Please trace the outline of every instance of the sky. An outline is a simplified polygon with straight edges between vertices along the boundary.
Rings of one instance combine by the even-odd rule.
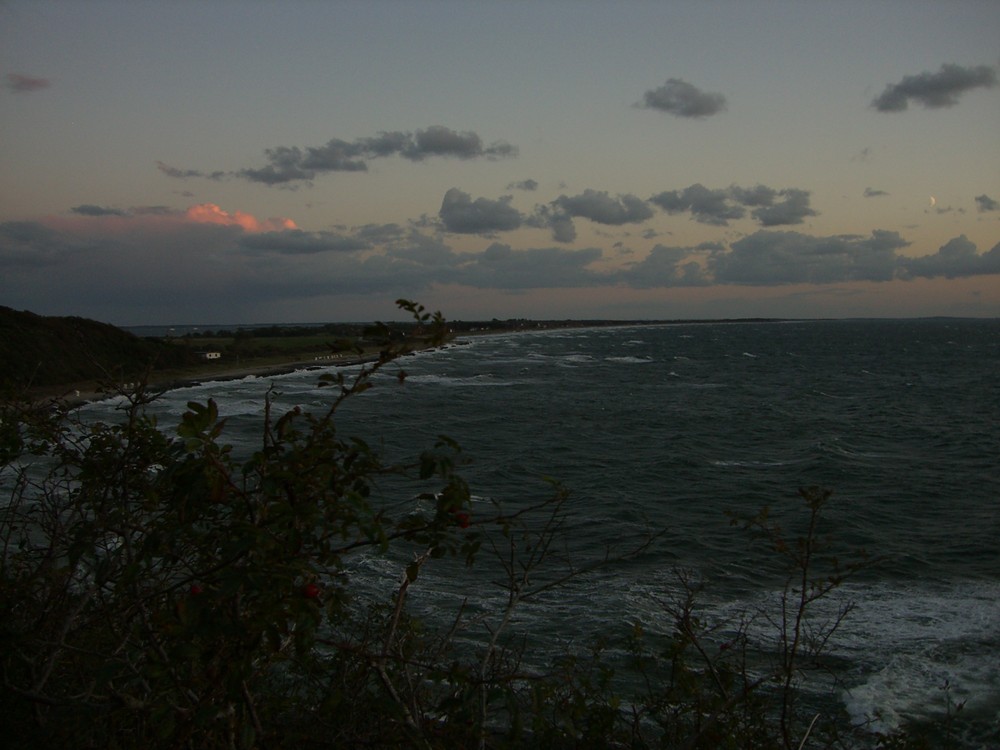
[[[0,0],[0,304],[45,315],[80,315],[120,325],[396,320],[396,298],[413,299],[451,319],[652,319],[970,316],[1000,318],[1000,3],[995,0],[600,2],[593,0],[287,2]]]

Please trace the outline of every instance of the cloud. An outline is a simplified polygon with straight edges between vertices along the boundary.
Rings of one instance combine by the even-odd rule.
[[[573,218],[585,218],[596,223],[608,226],[618,226],[642,223],[653,216],[653,211],[646,201],[631,194],[623,194],[613,197],[606,191],[585,189],[583,193],[573,196],[562,195],[547,205],[537,205],[532,216],[525,220],[525,225],[540,228],[548,228],[557,242],[568,243],[576,239],[576,229],[573,222]]]
[[[295,222],[288,218],[278,217],[260,219],[249,213],[241,211],[228,211],[213,203],[199,203],[182,210],[160,205],[131,207],[127,209],[119,209],[90,204],[83,204],[70,208],[71,213],[93,221],[86,226],[121,227],[142,227],[161,226],[164,222],[197,224],[209,224],[239,227],[248,232],[263,232],[292,229],[296,229]],[[77,226],[80,220],[75,221],[51,217],[45,222],[51,226]],[[96,220],[107,219],[102,223]],[[125,221],[111,221],[119,219]]]
[[[501,140],[485,146],[479,134],[471,131],[459,132],[440,125],[436,125],[414,132],[380,132],[374,137],[360,138],[350,142],[335,138],[321,146],[305,148],[282,146],[265,149],[266,164],[262,167],[241,169],[229,175],[271,186],[312,181],[320,175],[333,172],[365,172],[371,160],[397,155],[414,162],[419,162],[432,157],[451,157],[465,160],[483,158],[490,160],[516,157],[517,148]],[[216,177],[224,173],[215,172],[208,174],[195,170],[181,170],[158,163],[160,170],[172,177],[207,176]]]
[[[616,197],[612,197],[605,191],[587,189],[582,193],[575,196],[562,195],[552,203],[569,216],[585,218],[604,225],[618,226],[630,223],[640,223],[652,217],[654,213],[647,202],[631,194],[620,194]]]
[[[369,146],[363,142],[350,143],[337,139],[332,139],[322,146],[306,148],[304,152],[297,148],[279,147],[265,152],[272,164],[287,165],[298,163],[298,168],[312,175],[321,172],[344,171],[348,172],[367,171],[367,165],[363,158],[381,155],[381,150],[370,150]]]
[[[916,258],[901,259],[900,265],[902,278],[922,277],[927,278],[941,277],[952,278],[991,274],[1000,274],[1000,243],[984,254],[978,254],[976,246],[964,234],[950,240],[933,255]]]
[[[302,164],[304,157],[302,150],[296,147],[277,147],[265,150],[265,157],[269,163],[265,167],[241,169],[236,175],[252,182],[256,182],[271,186],[303,181],[310,181],[314,179],[317,171],[304,168]],[[361,169],[348,171],[362,171],[368,168],[362,163]]]
[[[208,173],[192,169],[183,170],[166,164],[160,160],[156,161],[157,169],[167,176],[177,179],[200,178],[211,178],[218,179],[225,175],[222,172]]]
[[[798,189],[784,189],[776,194],[784,199],[758,208],[750,213],[764,227],[801,224],[806,216],[816,216],[817,212],[810,207],[810,192]]]
[[[705,118],[726,110],[726,98],[721,94],[703,92],[693,85],[677,78],[669,78],[665,84],[655,89],[649,90],[644,93],[642,102],[636,104],[637,107],[661,111],[675,116],[689,118]]]
[[[537,228],[548,228],[552,233],[553,238],[556,242],[567,243],[574,241],[578,237],[572,217],[563,210],[554,205],[539,205],[535,206],[533,215],[525,219],[525,225]]]
[[[161,205],[155,205],[151,206],[138,206],[130,208],[127,214],[132,215],[148,215],[169,216],[179,214],[175,209]]]
[[[805,283],[819,285],[860,281],[875,282],[940,277],[954,278],[966,276],[1000,274],[1000,244],[984,254],[978,254],[975,245],[963,235],[949,241],[934,254],[916,258],[899,255],[898,251],[911,244],[894,231],[876,230],[869,236],[843,235],[820,237],[789,231],[781,232],[762,230],[732,243],[728,249],[717,243],[705,243],[691,248],[657,245],[645,259],[616,274],[613,280],[639,289],[712,285],[775,286]]]
[[[866,187],[863,193],[864,197],[868,198],[875,197],[886,196],[890,194],[880,189],[874,189],[870,187]]]
[[[406,138],[399,152],[406,158],[416,161],[432,156],[451,156],[463,159],[472,159],[482,157],[493,159],[516,156],[517,152],[516,148],[505,142],[500,141],[485,147],[479,135],[470,131],[460,133],[439,125],[435,125]]]
[[[123,216],[127,214],[124,210],[104,207],[91,204],[82,204],[70,209],[73,213],[86,216]]]
[[[527,179],[525,180],[511,183],[507,185],[507,190],[515,189],[527,191],[536,191],[540,183],[533,179]]]
[[[689,259],[694,255],[703,255],[697,248],[669,247],[657,244],[645,259],[635,264],[621,274],[621,280],[633,288],[642,289],[669,287],[705,286],[712,282],[700,263]]]
[[[284,218],[271,218],[263,220],[259,220],[252,215],[241,211],[227,212],[217,205],[209,203],[193,205],[185,213],[185,218],[191,222],[232,226],[238,226],[249,232],[257,232],[272,231],[280,229],[295,229],[296,225],[292,220]]]
[[[1000,203],[984,194],[974,198],[977,205],[977,210],[980,212],[987,212],[1000,210]]]
[[[455,278],[457,282],[481,288],[493,288],[507,290],[550,288],[587,287],[601,284],[600,278],[586,267],[602,256],[600,249],[535,248],[515,251],[509,245],[494,243],[481,254],[465,256],[465,264],[460,275]]]
[[[762,226],[794,225],[802,223],[805,217],[818,215],[810,206],[810,192],[795,188],[778,190],[759,184],[748,189],[734,185],[724,189],[710,189],[698,183],[678,191],[665,191],[651,197],[649,201],[671,214],[690,212],[691,218],[700,223],[718,226],[727,226],[729,221],[744,218],[748,208],[754,209],[749,214]]]
[[[816,285],[1000,274],[1000,245],[981,255],[965,236],[955,238],[930,255],[915,257],[899,255],[910,243],[894,231],[877,230],[869,235],[814,236],[794,231],[761,230],[731,243],[709,242],[689,247],[655,246],[647,256],[619,270],[608,270],[599,248],[517,247],[495,241],[478,250],[455,251],[440,232],[389,224],[313,232],[296,229],[287,219],[262,220],[240,211],[202,203],[183,211],[152,207],[119,213],[85,212],[30,221],[0,223],[0,299],[10,306],[51,314],[78,314],[125,324],[150,321],[256,321],[298,309],[309,299],[326,301],[372,294],[417,298],[443,284],[490,290],[633,288],[642,289],[736,285],[761,287],[805,283]],[[459,191],[457,203],[469,206],[477,203]],[[485,201],[486,215],[504,201]]]
[[[511,205],[512,196],[504,196],[497,200],[478,198],[473,201],[470,195],[456,188],[451,188],[446,192],[438,214],[447,232],[467,234],[490,234],[500,231],[507,231],[519,228],[524,220],[521,213]]]
[[[418,297],[435,285],[455,284],[473,288],[508,290],[597,286],[606,282],[588,266],[602,256],[599,249],[532,248],[519,250],[495,243],[482,251],[457,253],[438,236],[392,225],[369,225],[342,232],[308,232],[289,228],[250,233],[243,212],[200,210],[157,215],[49,217],[39,222],[0,222],[0,296],[6,304],[51,314],[80,314],[125,324],[154,320],[266,320],[277,309],[299,309],[306,299],[373,294]],[[223,220],[199,221],[206,216]]]
[[[49,79],[30,76],[19,73],[9,73],[6,77],[8,90],[17,93],[30,93],[50,87],[51,83]]]
[[[888,85],[882,93],[871,102],[871,106],[881,112],[897,112],[906,110],[911,99],[927,108],[942,108],[955,106],[963,93],[976,88],[991,88],[997,83],[996,69],[988,66],[966,67],[954,64],[943,64],[937,73],[926,72],[916,75],[905,76],[899,83]]]
[[[70,208],[71,213],[83,219],[67,219],[52,217],[46,220],[45,225],[75,231],[79,228],[82,233],[93,231],[110,231],[113,227],[116,232],[139,231],[154,231],[166,225],[190,225],[201,224],[236,227],[248,233],[274,232],[297,229],[295,222],[289,218],[277,217],[260,219],[249,213],[237,210],[228,211],[213,203],[199,203],[180,210],[164,206],[137,206],[126,209],[119,209],[90,204],[83,204]]]
[[[721,252],[725,250],[725,245],[720,242],[713,242],[708,241],[697,244],[694,249],[716,252]]]
[[[285,220],[259,220],[244,212],[207,209],[203,206],[170,213],[52,217],[32,222],[0,223],[0,296],[21,308],[52,314],[77,314],[125,324],[150,320],[249,320],[260,320],[269,303],[374,286],[389,289],[389,279],[367,281],[358,253],[348,250],[368,246],[361,238],[278,228]]]
[[[367,242],[374,244],[389,244],[400,240],[406,235],[406,231],[401,225],[394,223],[386,224],[367,224],[355,229],[354,236]]]
[[[896,232],[876,230],[871,237],[843,236],[818,237],[790,231],[760,231],[732,243],[729,252],[713,254],[707,263],[715,283],[750,285],[775,285],[797,283],[819,284],[852,281],[887,281],[894,278],[897,266],[896,251],[908,245]]]
[[[460,256],[454,252],[441,235],[428,235],[412,228],[407,235],[400,241],[388,246],[382,260],[411,270],[411,274],[417,272],[429,283],[432,278],[440,282],[452,283],[458,268],[463,262]]]
[[[58,264],[62,258],[74,255],[89,243],[84,239],[65,234],[52,227],[33,221],[0,222],[0,268],[4,268],[12,280],[17,269],[27,269],[31,271]],[[0,274],[1,280],[6,275]],[[4,284],[0,281],[0,289]]]
[[[297,229],[286,229],[281,231],[268,231],[242,236],[238,241],[239,247],[288,255],[325,253],[330,252],[354,252],[371,248],[370,243],[359,237],[344,236],[329,232],[308,232]]]
[[[747,210],[737,201],[731,189],[709,189],[699,183],[690,186],[680,191],[665,191],[651,197],[649,201],[671,214],[690,212],[693,218],[700,223],[721,226],[727,225],[728,221],[742,218]]]

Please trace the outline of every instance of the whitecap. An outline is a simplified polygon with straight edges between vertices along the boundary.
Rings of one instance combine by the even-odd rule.
[[[614,356],[605,358],[606,361],[623,363],[628,364],[645,364],[654,362],[654,360],[650,358],[627,356]]]
[[[870,586],[853,585],[844,587],[844,594],[857,602],[857,609],[846,619],[838,636],[838,651],[862,665],[841,696],[854,721],[874,720],[878,729],[892,729],[906,720],[927,720],[945,716],[949,699],[953,703],[965,701],[968,712],[979,712],[1000,704],[1000,689],[995,676],[1000,673],[1000,630],[1000,582],[966,581],[945,586],[893,588],[885,584]]]
[[[724,467],[749,468],[755,469],[779,467],[788,465],[793,462],[785,461],[742,460],[713,460],[708,463],[715,466]]]
[[[435,374],[411,374],[406,377],[405,384],[434,385],[449,387],[506,387],[514,385],[514,381],[498,379],[492,373],[483,373],[471,376],[454,376]]]

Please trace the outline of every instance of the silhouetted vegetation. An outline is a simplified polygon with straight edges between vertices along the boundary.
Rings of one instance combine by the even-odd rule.
[[[152,368],[170,368],[190,366],[199,360],[193,351],[173,346],[164,340],[152,338],[139,338],[112,325],[77,317],[45,317],[0,306],[0,380],[9,387],[36,387],[68,384],[86,381],[133,381]]]

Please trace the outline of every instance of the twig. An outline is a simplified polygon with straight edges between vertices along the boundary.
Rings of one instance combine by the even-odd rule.
[[[798,746],[798,750],[802,750],[814,726],[820,715],[817,713],[813,718],[808,727],[805,734],[802,739]]]

